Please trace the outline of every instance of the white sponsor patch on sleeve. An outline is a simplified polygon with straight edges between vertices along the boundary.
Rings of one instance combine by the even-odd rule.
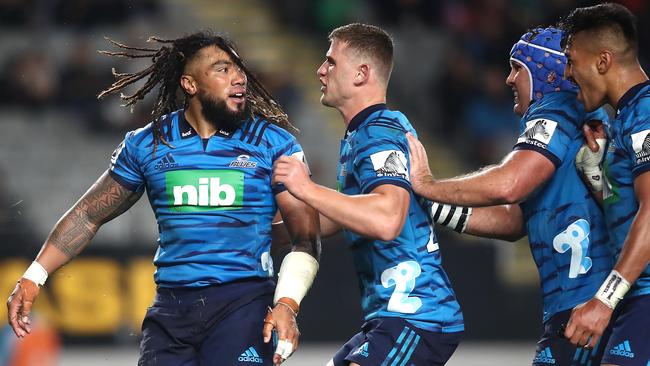
[[[535,119],[530,121],[526,122],[526,128],[523,134],[521,134],[517,142],[518,143],[526,143],[545,148],[551,140],[557,126],[557,122],[546,119]]]
[[[112,154],[111,156],[110,163],[110,169],[113,170],[118,159],[125,146],[125,141],[122,141],[116,148]]]
[[[632,142],[632,146],[635,153],[636,159],[636,165],[645,163],[650,162],[650,130],[644,130],[631,135]]]
[[[406,157],[402,151],[394,150],[388,150],[375,153],[370,156],[374,169],[378,177],[399,177],[408,180],[409,176]]]
[[[311,171],[307,162],[303,151],[300,151],[293,153],[291,156],[304,163],[307,167],[308,172],[310,176],[312,175]]]

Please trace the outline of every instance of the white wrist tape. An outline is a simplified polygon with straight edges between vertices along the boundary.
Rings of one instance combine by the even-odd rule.
[[[35,283],[40,286],[41,286],[45,283],[48,276],[47,272],[37,261],[33,261],[32,263],[25,272],[22,277],[31,281]]]
[[[607,139],[595,139],[600,149],[596,152],[594,152],[584,143],[576,155],[575,164],[578,171],[583,174],[591,191],[596,192],[602,191],[603,187],[602,170],[601,164],[605,151],[605,146],[607,142]]]
[[[278,281],[274,297],[274,305],[281,297],[288,297],[294,300],[299,304],[304,297],[311,286],[318,270],[319,266],[318,262],[315,258],[308,254],[303,252],[290,252],[283,260],[278,276]]]
[[[595,297],[611,309],[614,309],[618,303],[624,296],[630,288],[630,283],[626,279],[622,277],[620,273],[615,270],[612,270],[596,294]]]
[[[472,207],[461,207],[433,202],[431,213],[433,221],[441,225],[446,226],[460,233],[464,232],[467,226],[467,224],[472,213]]]
[[[283,360],[285,360],[289,358],[293,352],[293,345],[290,341],[286,340],[279,340],[276,348],[275,353],[280,355]]]

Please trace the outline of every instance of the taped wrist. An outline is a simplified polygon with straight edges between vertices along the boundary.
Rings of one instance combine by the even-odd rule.
[[[602,168],[602,162],[606,147],[607,139],[595,139],[600,149],[596,152],[591,151],[587,145],[583,144],[576,155],[575,164],[577,169],[583,176],[586,180],[586,182],[592,192],[597,192],[602,191],[603,187]]]
[[[441,204],[436,202],[433,202],[431,213],[433,221],[441,225],[446,226],[457,232],[462,233],[466,230],[467,224],[472,213],[472,207],[462,207],[445,204]]]
[[[48,273],[37,261],[33,261],[32,263],[25,272],[22,277],[31,281],[35,283],[41,287],[46,281],[48,277]]]
[[[615,270],[612,270],[597,292],[595,297],[613,310],[619,302],[626,294],[630,287],[630,283],[626,279],[622,277],[620,273]]]
[[[283,260],[278,276],[278,281],[274,297],[274,304],[277,304],[280,299],[285,297],[294,300],[298,306],[311,286],[318,270],[319,265],[317,260],[309,254],[302,252],[290,252]]]

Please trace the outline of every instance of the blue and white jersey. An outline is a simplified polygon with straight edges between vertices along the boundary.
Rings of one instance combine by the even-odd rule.
[[[604,165],[605,180],[603,196],[606,220],[613,246],[614,258],[618,259],[631,225],[639,208],[639,203],[634,190],[634,181],[636,177],[650,170],[650,81],[632,87],[619,101],[617,115],[610,128],[611,137]],[[633,285],[628,296],[634,296],[650,293],[650,266],[648,266]]]
[[[270,253],[272,219],[276,211],[276,205],[271,185],[272,167],[274,161],[282,155],[294,155],[302,157],[302,149],[294,137],[279,127],[261,119],[248,120],[235,131],[220,131],[204,141],[185,119],[183,109],[163,117],[163,136],[173,148],[159,142],[154,154],[152,124],[128,133],[111,158],[110,173],[113,178],[129,190],[138,191],[145,189],[156,218],[159,230],[158,250],[153,261],[157,268],[154,277],[156,283],[163,287],[196,287],[254,277],[268,278],[273,276],[273,268]]]
[[[385,103],[367,107],[351,121],[341,145],[337,185],[338,191],[348,195],[367,194],[380,185],[389,184],[400,186],[409,191],[410,196],[409,211],[402,231],[397,238],[389,242],[366,238],[345,229],[345,234],[350,244],[360,284],[362,312],[366,321],[379,317],[402,317],[419,328],[437,332],[456,332],[464,330],[462,314],[449,280],[441,265],[441,257],[430,213],[431,203],[414,195],[410,186],[408,168],[408,145],[405,132],[416,133],[407,119],[401,112],[387,110]]]
[[[592,298],[612,268],[613,261],[602,211],[579,176],[575,166],[575,156],[584,141],[582,130],[583,123],[593,119],[608,122],[607,113],[601,109],[587,115],[573,92],[546,93],[541,99],[531,104],[520,123],[520,136],[514,150],[533,150],[547,157],[555,165],[555,172],[548,181],[529,196],[521,205],[525,220],[531,251],[539,272],[543,300],[544,322],[557,313],[571,308]]]

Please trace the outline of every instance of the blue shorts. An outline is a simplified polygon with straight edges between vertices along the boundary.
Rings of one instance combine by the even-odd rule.
[[[605,352],[602,360],[603,364],[611,364],[623,366],[645,366],[650,365],[650,295],[642,295],[622,300],[617,309],[616,315],[612,320],[612,334],[605,348]]]
[[[599,366],[603,353],[612,329],[606,329],[601,339],[594,349],[587,349],[573,345],[564,335],[565,328],[571,315],[572,309],[557,313],[544,323],[544,331],[541,338],[538,342],[532,365],[537,366],[546,366],[550,365],[567,366]]]
[[[145,366],[153,365],[164,366],[248,365],[271,365],[274,352],[273,342],[264,343],[262,333],[263,321],[267,311],[267,306],[271,305],[275,286],[271,280],[261,279],[253,279],[201,288],[182,288],[178,289],[158,288],[153,306],[148,309],[142,325],[142,338],[138,365]]]
[[[344,346],[339,349],[333,358],[334,366],[347,366],[352,362],[364,366],[373,366],[426,365],[430,366],[443,365],[447,362],[459,344],[462,332],[446,333],[436,333],[420,329],[412,325],[403,319],[388,317],[374,319],[367,322],[362,326],[362,331],[349,340]]]

